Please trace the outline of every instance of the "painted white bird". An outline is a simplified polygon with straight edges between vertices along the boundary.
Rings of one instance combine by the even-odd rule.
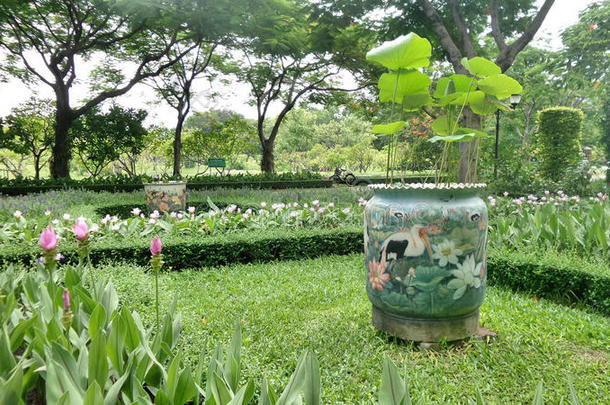
[[[433,261],[433,256],[429,241],[427,234],[427,226],[415,224],[410,229],[404,228],[385,239],[381,247],[379,260],[391,260],[395,261],[407,257],[416,257],[420,256],[427,250],[431,261]]]

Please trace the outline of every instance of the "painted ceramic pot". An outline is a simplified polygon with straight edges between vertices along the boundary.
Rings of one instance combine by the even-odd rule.
[[[170,182],[166,183],[146,183],[144,186],[146,197],[146,203],[149,210],[151,212],[155,210],[162,211],[183,211],[186,207],[186,182]]]
[[[375,195],[365,206],[365,220],[364,239],[367,294],[373,306],[373,323],[377,328],[404,339],[422,342],[452,341],[465,338],[477,333],[480,306],[484,300],[486,285],[486,250],[488,214],[486,204],[477,194],[486,186],[481,184],[466,185],[402,184],[397,186],[371,185]]]

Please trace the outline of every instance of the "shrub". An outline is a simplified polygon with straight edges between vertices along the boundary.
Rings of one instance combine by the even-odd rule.
[[[542,175],[555,181],[559,181],[563,176],[569,166],[577,163],[580,158],[580,140],[582,132],[583,120],[583,115],[582,110],[565,107],[553,107],[539,112],[538,120],[537,143],[537,149],[536,154],[540,161],[540,169]]]

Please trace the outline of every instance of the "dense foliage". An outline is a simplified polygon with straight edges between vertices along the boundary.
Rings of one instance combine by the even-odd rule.
[[[582,135],[583,115],[582,111],[575,109],[564,107],[556,107],[543,110],[539,112],[536,142],[537,147],[536,154],[541,163],[540,168],[542,175],[556,181],[563,177],[568,167],[578,162],[581,157],[581,151],[580,140]]]

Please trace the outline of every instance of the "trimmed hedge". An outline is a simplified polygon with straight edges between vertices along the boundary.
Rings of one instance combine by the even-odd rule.
[[[133,208],[138,208],[146,215],[150,214],[146,204],[124,204],[118,205],[101,206],[95,209],[95,213],[103,217],[107,215],[113,216],[114,215],[122,219],[130,218],[134,215],[131,212]],[[195,207],[197,212],[212,210],[207,201],[187,201],[187,207]],[[249,209],[256,210],[261,209],[260,204],[243,204],[239,203],[238,206],[242,211]],[[222,201],[213,201],[214,205],[221,209],[223,209],[233,204],[232,202]]]
[[[43,179],[39,180],[29,179],[22,179],[0,180],[0,194],[7,195],[18,195],[66,189],[82,189],[92,191],[101,191],[114,192],[142,190],[144,182],[159,181],[146,176],[131,177],[121,176],[114,176],[105,178],[80,180],[64,179]],[[288,173],[276,175],[259,174],[255,175],[230,175],[221,177],[217,176],[201,176],[182,179],[187,181],[187,189],[194,190],[221,188],[241,188],[270,189],[297,188],[325,188],[332,187],[333,182],[318,175],[312,174],[292,174]],[[172,180],[172,177],[164,177],[160,180]]]
[[[363,252],[362,230],[358,226],[340,229],[313,229],[283,230],[273,229],[257,232],[251,231],[185,241],[179,237],[164,239],[163,253],[165,264],[175,270],[190,268],[212,267],[240,263],[268,262],[275,260],[297,260],[333,254],[342,255]],[[610,278],[573,268],[534,263],[529,257],[517,253],[495,252],[489,251],[487,261],[489,283],[553,300],[558,300],[562,303],[583,304],[605,315],[610,315]],[[110,260],[117,261],[127,260],[139,265],[147,266],[150,258],[149,247],[139,242],[126,241],[123,246],[101,245],[95,246],[91,254],[93,264]],[[40,253],[39,249],[25,250],[19,247],[8,248],[0,252],[0,262],[11,263],[31,263]],[[75,245],[60,249],[68,261],[77,262]]]
[[[554,107],[542,110],[538,114],[538,129],[536,135],[537,148],[536,149],[536,154],[540,161],[540,169],[544,177],[557,181],[561,180],[568,167],[579,161],[581,152],[580,141],[582,133],[583,121],[583,112],[579,109],[564,107]]]

